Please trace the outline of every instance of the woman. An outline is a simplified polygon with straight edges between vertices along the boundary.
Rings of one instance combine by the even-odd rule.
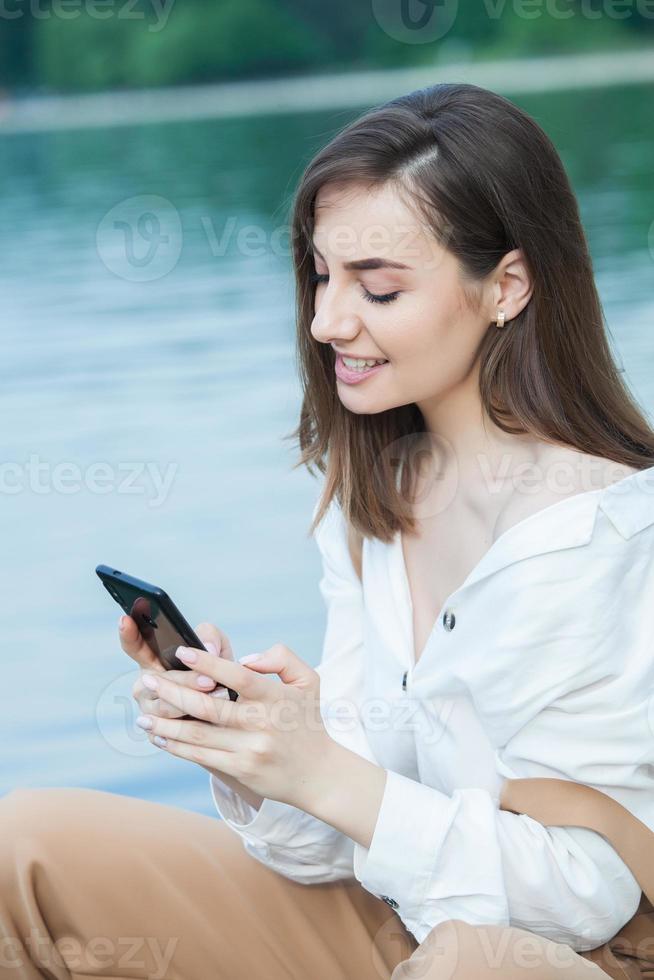
[[[164,672],[140,640],[131,617],[122,622],[121,647],[144,668],[134,693],[154,745],[206,768],[220,821],[157,804],[86,789],[20,790],[0,801],[2,965],[8,976],[223,977],[405,978],[633,977],[654,970],[653,861],[651,592],[654,582],[654,433],[627,391],[612,360],[577,205],[556,150],[537,124],[509,101],[472,85],[437,85],[394,100],[350,123],[309,163],[296,194],[292,228],[298,302],[298,353],[304,396],[298,435],[302,462],[325,476],[312,527],[322,558],[327,624],[321,663],[315,672],[283,644],[236,663],[226,634],[209,623],[197,628],[210,652],[178,650],[191,670]],[[239,691],[237,702],[223,697],[224,685]]]

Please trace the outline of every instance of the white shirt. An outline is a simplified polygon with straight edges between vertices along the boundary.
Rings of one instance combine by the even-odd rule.
[[[361,583],[349,555],[344,517],[334,500],[314,533],[324,564],[319,587],[326,603],[327,619],[321,663],[321,712],[331,737],[387,770],[386,785],[369,849],[324,822],[286,803],[265,799],[258,812],[215,776],[209,780],[217,811],[241,837],[249,854],[290,879],[308,884],[355,877],[365,889],[388,902],[420,943],[437,923],[456,918],[474,924],[515,925],[584,951],[610,940],[635,913],[642,895],[636,879],[604,836],[586,827],[543,826],[528,815],[499,810],[498,795],[503,777],[551,776],[585,783],[609,794],[654,830],[654,466],[602,488],[565,497],[509,527],[493,543],[459,588],[449,595],[417,664],[413,656],[411,600],[399,533],[390,544],[363,538]]]

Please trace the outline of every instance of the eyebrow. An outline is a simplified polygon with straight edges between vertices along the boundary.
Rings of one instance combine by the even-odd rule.
[[[396,261],[377,257],[363,259],[350,261],[343,263],[343,268],[347,270],[358,271],[373,270],[386,268],[395,269],[411,269],[412,267]],[[310,242],[315,253],[325,262],[324,258],[313,242]]]

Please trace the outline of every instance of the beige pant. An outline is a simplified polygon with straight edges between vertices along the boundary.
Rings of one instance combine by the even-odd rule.
[[[0,977],[18,980],[40,978],[157,978],[161,980],[438,980],[518,980],[628,978],[629,972],[607,971],[570,948],[516,928],[474,927],[452,921],[436,927],[420,946],[389,906],[354,881],[304,885],[284,878],[246,853],[240,839],[222,820],[171,806],[85,788],[18,789],[0,799]]]

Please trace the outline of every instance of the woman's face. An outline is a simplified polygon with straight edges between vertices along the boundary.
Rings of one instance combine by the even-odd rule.
[[[347,357],[385,359],[387,363],[367,374],[342,374],[337,353],[336,373],[337,394],[345,407],[358,414],[373,414],[406,404],[438,402],[452,389],[461,384],[470,374],[480,342],[494,314],[494,294],[489,285],[490,315],[482,303],[477,314],[468,308],[460,281],[458,260],[435,239],[389,184],[374,190],[358,185],[322,187],[316,199],[314,242],[315,271],[318,275],[311,334]],[[402,263],[406,268],[383,267],[386,262]],[[376,259],[362,269],[362,260]],[[376,302],[374,296],[387,298]],[[358,267],[347,267],[353,261]]]

